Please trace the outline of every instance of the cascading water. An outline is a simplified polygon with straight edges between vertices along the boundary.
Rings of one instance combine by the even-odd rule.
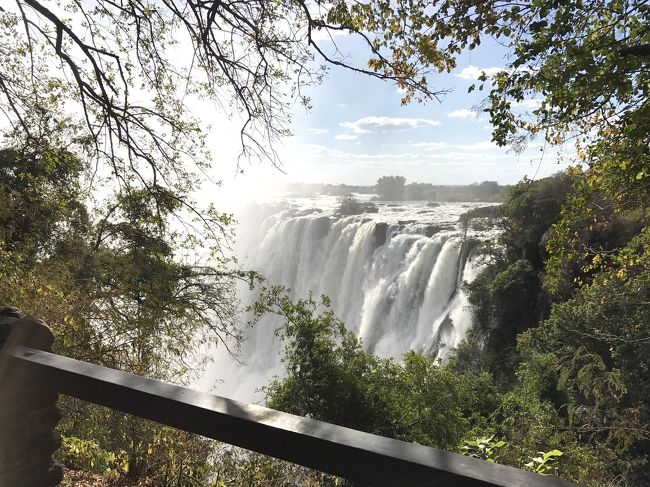
[[[462,232],[458,224],[459,215],[479,204],[445,204],[433,207],[415,203],[380,205],[377,212],[341,218],[330,216],[336,201],[331,198],[286,201],[283,206],[257,207],[239,216],[241,223],[237,247],[244,267],[256,270],[266,277],[268,284],[280,284],[290,288],[295,297],[325,294],[331,298],[333,308],[349,329],[361,338],[366,349],[381,356],[400,359],[403,353],[411,349],[444,359],[462,340],[470,324],[467,300],[461,285],[463,281],[472,281],[482,264],[473,251],[476,240],[494,237],[494,230]],[[279,322],[269,319],[258,323],[250,332],[243,346],[239,364],[225,354],[218,354],[207,378],[212,382],[219,381],[212,390],[222,395],[248,400],[260,399],[256,391],[275,375],[282,375],[281,344],[274,334]]]

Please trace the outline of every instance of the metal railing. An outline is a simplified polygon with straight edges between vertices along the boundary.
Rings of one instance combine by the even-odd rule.
[[[383,486],[487,486],[566,487],[575,485],[569,482],[428,447],[370,434],[339,426],[217,396],[68,358],[34,348],[12,343],[2,349],[3,361],[33,380],[57,392],[257,452],[349,479],[364,485]],[[2,483],[2,467],[0,463],[0,487],[5,487]]]

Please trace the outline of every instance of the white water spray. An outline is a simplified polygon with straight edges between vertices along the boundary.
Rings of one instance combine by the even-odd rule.
[[[361,338],[366,349],[381,356],[399,359],[409,349],[444,358],[463,340],[471,318],[467,308],[467,298],[462,291],[462,280],[472,280],[482,266],[471,250],[472,241],[494,237],[494,231],[469,232],[469,240],[458,228],[458,216],[474,205],[447,204],[432,208],[414,203],[380,206],[380,212],[337,219],[327,215],[333,204],[332,199],[294,202],[284,209],[258,208],[240,217],[243,224],[239,230],[238,250],[245,267],[256,270],[266,277],[268,283],[288,286],[296,297],[325,294],[331,298],[333,308],[349,329]],[[242,348],[241,360],[247,365],[239,365],[225,354],[218,354],[206,380],[222,380],[212,389],[222,395],[248,400],[261,399],[256,391],[276,375],[282,375],[281,346],[274,333],[279,322],[269,319],[260,322],[250,333]]]

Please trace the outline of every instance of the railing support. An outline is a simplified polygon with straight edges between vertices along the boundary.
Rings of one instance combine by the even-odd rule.
[[[57,392],[197,434],[349,479],[362,485],[385,487],[404,485],[415,487],[576,487],[573,483],[422,446],[408,443],[224,398],[57,355],[50,352],[54,336],[41,320],[23,317],[16,309],[0,308],[0,487],[47,487],[57,485],[62,478],[62,468],[52,462],[52,454],[61,444],[53,429],[61,418],[56,407]]]
[[[28,368],[18,366],[3,353],[15,346],[25,346],[44,351],[52,351],[53,334],[42,321],[32,317],[26,317],[16,308],[0,307],[0,433],[0,486],[23,487],[31,487],[38,486],[49,487],[58,485],[62,479],[62,467],[52,461],[52,455],[60,446],[61,441],[60,436],[54,429],[61,417],[56,402],[58,397],[57,391],[43,380],[43,376]]]
[[[379,436],[205,393],[45,352],[23,347],[16,347],[9,353],[18,362],[47,378],[48,383],[56,384],[60,393],[210,438],[342,477],[359,484],[380,487],[406,486],[415,487],[577,487],[570,482],[419,445]]]

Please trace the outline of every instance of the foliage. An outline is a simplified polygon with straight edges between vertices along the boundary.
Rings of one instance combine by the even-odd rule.
[[[625,471],[629,466],[624,459],[604,444],[594,443],[586,445],[578,432],[567,424],[563,409],[562,394],[556,391],[552,381],[557,380],[557,375],[551,364],[540,360],[535,366],[533,375],[519,369],[520,384],[510,387],[509,391],[503,394],[501,403],[491,419],[492,423],[489,431],[508,442],[499,453],[499,462],[527,469],[526,464],[532,462],[535,467],[538,463],[532,459],[540,457],[540,451],[561,450],[563,453],[561,462],[551,464],[553,468],[552,474],[574,481],[580,485],[597,486],[605,484],[618,485],[622,480],[620,473]],[[539,391],[547,391],[549,399],[542,399]]]
[[[589,284],[595,272],[607,272],[624,277],[648,271],[647,203],[650,199],[649,172],[650,163],[648,117],[650,106],[648,87],[650,51],[648,33],[649,10],[645,2],[638,0],[627,2],[600,0],[588,3],[579,1],[556,2],[535,0],[524,2],[497,2],[480,7],[472,0],[455,6],[450,18],[443,18],[442,13],[451,13],[451,3],[443,2],[439,12],[432,13],[443,25],[442,32],[462,41],[468,36],[496,35],[511,48],[512,56],[504,70],[490,78],[481,75],[481,84],[489,81],[491,87],[486,106],[494,128],[493,140],[502,145],[521,146],[537,134],[542,134],[547,145],[575,144],[577,154],[573,161],[585,166],[586,172],[574,168],[572,193],[547,238],[550,255],[546,285],[551,292],[562,298],[569,297],[575,285]],[[539,107],[530,113],[516,109],[517,103],[532,98],[539,101]],[[462,29],[470,19],[473,31]]]
[[[600,485],[603,480],[614,482],[629,472],[631,463],[616,454],[604,444],[588,440],[581,429],[568,421],[565,413],[566,393],[557,389],[557,370],[548,354],[533,363],[525,362],[518,371],[520,381],[501,396],[487,374],[465,373],[452,366],[444,366],[413,352],[406,353],[402,363],[380,359],[362,350],[359,342],[330,311],[325,297],[319,303],[310,298],[291,301],[283,288],[271,288],[264,291],[253,309],[256,314],[275,312],[286,321],[278,331],[285,341],[284,360],[288,376],[272,381],[265,390],[269,407],[403,440],[456,451],[475,457],[521,467],[530,464],[528,468],[538,473],[558,475],[588,485]],[[260,470],[259,478],[270,478],[279,466],[268,465]]]
[[[516,465],[530,464],[529,468],[548,471],[568,478],[582,485],[647,485],[648,437],[648,408],[650,404],[645,376],[648,369],[647,342],[650,326],[648,300],[648,278],[646,274],[629,279],[609,279],[604,276],[577,291],[572,299],[554,305],[550,317],[539,325],[519,335],[518,346],[521,362],[516,370],[518,381],[508,385],[498,408],[492,416],[491,430],[510,444],[500,455],[500,461]],[[562,462],[547,467],[543,456],[535,453],[557,449],[563,451]],[[530,461],[531,455],[543,461]]]
[[[638,0],[628,2],[601,0],[591,2],[538,0],[521,2],[500,2],[484,4],[470,0],[465,2],[443,2],[430,16],[438,22],[436,40],[442,41],[478,44],[482,35],[496,36],[511,49],[508,66],[489,79],[491,86],[486,108],[494,128],[493,139],[500,144],[522,144],[536,134],[542,134],[547,144],[556,145],[574,139],[578,150],[577,159],[586,163],[591,170],[590,182],[606,194],[616,192],[619,201],[640,202],[647,193],[648,141],[647,113],[650,106],[648,102],[648,8],[644,1]],[[539,107],[529,113],[516,109],[516,103],[534,97],[539,101]],[[479,81],[486,83],[489,78],[484,74]]]
[[[507,442],[500,440],[495,440],[493,435],[486,437],[481,437],[474,439],[464,441],[461,447],[461,453],[465,455],[487,461],[493,463],[499,458],[499,452],[501,448],[507,447]]]
[[[167,427],[113,410],[67,398],[59,403],[65,418],[58,428],[64,435],[75,435],[81,443],[94,444],[110,458],[118,458],[118,464],[112,463],[103,471],[104,475],[127,485],[176,485],[177,480],[182,477],[184,485],[190,485],[194,483],[189,477],[202,481],[209,479],[214,471],[213,464],[214,442],[195,435]],[[87,465],[87,451],[68,452],[60,458],[64,465],[70,468],[84,468],[97,473],[102,473],[100,461],[96,461],[96,466],[90,469]]]
[[[4,270],[2,286],[5,302],[13,302],[42,316],[55,328],[58,349],[72,356],[89,359],[143,374],[156,376],[153,366],[143,363],[145,351],[166,351],[157,358],[173,363],[193,338],[202,339],[196,332],[203,328],[215,339],[237,338],[238,332],[233,326],[234,313],[232,280],[245,276],[228,268],[229,260],[214,260],[220,267],[202,265],[200,260],[191,261],[181,254],[188,245],[199,246],[201,242],[182,239],[170,226],[169,217],[178,204],[173,194],[159,188],[158,201],[167,200],[164,207],[152,205],[154,198],[148,191],[134,190],[120,193],[105,203],[99,213],[91,216],[85,196],[78,192],[81,164],[72,154],[53,150],[40,158],[6,149],[1,152],[4,163],[0,191],[12,197],[4,202],[16,213],[6,213],[5,237],[2,241],[0,264]],[[228,224],[229,216],[216,216],[224,226]],[[172,371],[162,362],[157,365],[168,374]],[[46,307],[50,304],[60,306],[58,310]],[[30,212],[20,211],[29,206]]]
[[[493,205],[489,206],[482,206],[473,208],[469,210],[462,214],[459,218],[459,223],[464,225],[468,225],[474,219],[480,218],[484,218],[492,221],[496,221],[501,217],[502,213],[502,209],[501,205]]]
[[[87,230],[89,223],[89,216],[83,201],[84,196],[80,184],[80,176],[84,168],[82,162],[64,149],[47,149],[37,152],[20,152],[14,149],[0,150],[0,188],[3,197],[0,203],[0,242],[4,249],[16,255],[27,265],[33,265],[39,258],[58,253],[69,254],[70,248],[76,239]]]
[[[593,179],[597,173],[593,169],[587,173],[576,171],[575,193],[570,197],[562,211],[562,219],[552,227],[548,241],[550,256],[546,266],[545,286],[553,293],[559,296],[568,296],[576,285],[589,284],[595,275],[603,272],[620,277],[632,276],[648,271],[650,267],[650,238],[648,223],[649,214],[646,202],[638,201],[631,203],[618,201],[612,187],[606,193],[601,186],[594,184]]]
[[[546,235],[550,227],[560,219],[562,208],[572,187],[572,177],[570,173],[565,172],[535,181],[525,179],[507,191],[506,198],[502,206],[502,214],[504,218],[501,222],[503,230],[500,240],[504,246],[510,260],[525,259],[538,271],[543,270],[543,261],[547,256],[545,248]]]
[[[498,143],[505,143],[520,130],[536,133],[541,131],[550,143],[557,143],[571,137],[580,137],[580,141],[588,144],[609,139],[613,142],[618,138],[609,135],[633,131],[637,140],[643,131],[637,123],[647,108],[647,51],[643,47],[647,40],[648,9],[643,1],[617,2],[599,0],[594,2],[571,1],[559,3],[550,1],[508,2],[488,6],[474,18],[477,29],[491,30],[509,40],[513,53],[508,69],[494,76],[489,111],[495,130],[493,136]],[[525,122],[526,114],[514,115],[512,101],[518,101],[538,94],[542,96],[540,107],[533,112],[533,122]],[[496,16],[501,22],[494,25],[487,24]],[[454,29],[453,21],[447,28]]]
[[[57,452],[58,461],[63,463],[70,468],[77,469],[82,469],[102,474],[108,477],[117,476],[128,471],[128,462],[126,452],[121,451],[116,454],[102,449],[96,442],[89,440],[85,440],[72,436],[63,436],[61,448]]]
[[[264,487],[268,486],[281,487],[332,487],[344,485],[344,480],[290,463],[252,452],[246,451],[226,445],[219,445],[214,455],[214,471],[213,475],[215,487],[233,487],[237,486],[254,487]]]
[[[500,218],[497,222],[502,231],[497,245],[488,245],[483,248],[490,259],[490,265],[466,288],[474,317],[474,325],[467,339],[476,343],[463,345],[458,352],[462,362],[491,370],[498,378],[512,382],[518,358],[515,349],[517,334],[536,325],[548,316],[551,299],[570,296],[576,285],[574,279],[580,275],[584,278],[583,268],[575,258],[560,257],[554,242],[576,195],[574,190],[581,180],[575,170],[534,181],[526,179],[506,191],[506,198],[499,208]],[[593,249],[599,247],[610,253],[623,245],[643,224],[637,213],[628,213],[612,217],[608,224],[596,225],[592,222],[583,223],[583,243]],[[559,294],[555,288],[549,297],[547,290],[551,281],[562,278],[564,291]],[[468,354],[470,350],[479,355],[480,359],[471,359]],[[474,213],[470,212],[460,218],[463,222]]]
[[[353,194],[348,194],[343,196],[338,199],[338,203],[336,213],[345,216],[355,215],[360,214],[364,212],[364,206]]]
[[[493,197],[501,192],[501,188],[497,181],[484,181],[476,185],[476,191],[479,197],[482,201],[486,201]]]
[[[425,357],[412,352],[406,353],[401,364],[391,360],[381,359],[364,351],[358,339],[344,327],[329,308],[329,301],[325,298],[319,303],[310,298],[291,301],[282,288],[272,288],[265,291],[255,306],[255,313],[275,312],[286,321],[278,332],[285,341],[284,358],[287,375],[284,379],[273,380],[265,390],[269,407],[342,425],[381,435],[441,448],[454,449],[470,429],[486,423],[486,419],[497,403],[498,397],[492,383],[486,375],[458,374]]]
[[[379,178],[375,186],[375,191],[381,200],[402,200],[404,197],[405,185],[406,179],[402,176],[384,176]]]
[[[536,272],[527,260],[519,260],[500,271],[497,265],[489,267],[478,275],[475,280],[465,286],[469,294],[468,298],[473,310],[473,325],[468,339],[481,343],[480,360],[480,368],[488,370],[501,382],[511,382],[518,359],[515,349],[517,334],[537,324],[540,312],[538,298],[541,287]],[[460,354],[466,353],[468,349],[462,348]],[[468,361],[465,357],[460,361]]]
[[[539,456],[535,457],[528,463],[524,466],[532,471],[541,475],[549,475],[556,472],[555,462],[564,454],[560,451],[556,449],[545,452],[539,452]]]
[[[572,300],[554,306],[551,316],[542,326],[523,335],[520,347],[526,360],[522,373],[535,374],[534,370],[541,357],[550,362],[557,375],[552,385],[565,396],[568,422],[585,434],[587,441],[605,443],[620,452],[644,452],[650,437],[650,390],[644,376],[650,365],[647,345],[650,328],[650,308],[649,304],[650,278],[645,274],[627,280],[602,278],[577,292]],[[646,445],[639,451],[639,445]]]
[[[210,254],[211,249],[200,246],[208,240],[183,239],[172,227],[170,217],[179,204],[173,194],[157,187],[157,198],[148,191],[131,188],[112,196],[92,211],[87,196],[81,191],[84,166],[74,155],[64,150],[47,149],[37,154],[9,149],[0,151],[0,192],[8,196],[0,204],[4,232],[0,241],[0,302],[15,306],[43,318],[54,331],[55,351],[64,355],[150,377],[179,382],[185,381],[201,364],[200,347],[208,344],[237,345],[239,334],[234,297],[234,282],[245,277],[230,261],[215,254],[212,265],[203,264],[200,257],[191,257],[185,251],[191,245],[196,253]],[[103,453],[127,456],[128,469],[112,469],[133,479],[161,474],[156,469],[169,467],[171,451],[159,447],[149,450],[163,436],[165,444],[190,452],[198,443],[187,435],[67,398],[60,402],[65,416],[60,428],[63,434],[80,440],[67,446],[79,449],[64,458],[74,461],[75,454],[100,465]],[[229,217],[216,215],[224,226],[229,223]],[[197,466],[206,459],[197,453]]]
[[[534,182],[526,180],[510,189],[502,207],[502,235],[498,246],[487,246],[490,265],[467,287],[474,317],[473,327],[449,364],[460,373],[489,370],[505,393],[489,429],[510,444],[502,453],[499,461],[564,476],[584,485],[646,485],[648,453],[648,406],[650,402],[643,377],[647,368],[645,346],[650,328],[648,317],[647,216],[636,203],[625,206],[614,204],[611,194],[605,194],[600,186],[589,187],[592,172],[572,171]],[[554,463],[535,452],[551,452],[557,449],[563,451],[562,463]]]

